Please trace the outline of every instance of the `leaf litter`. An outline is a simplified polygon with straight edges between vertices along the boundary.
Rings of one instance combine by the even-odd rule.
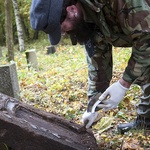
[[[77,123],[81,124],[81,118],[86,108],[87,104],[87,90],[88,86],[87,81],[88,74],[86,60],[83,46],[78,45],[76,46],[70,46],[70,44],[62,43],[57,49],[56,53],[51,55],[46,55],[45,47],[36,43],[31,45],[35,48],[36,46],[39,68],[40,68],[38,72],[33,68],[33,69],[28,70],[24,53],[17,52],[16,55],[15,60],[18,64],[17,68],[20,87],[20,96],[21,100],[37,108],[50,112],[64,116],[67,119],[75,121]],[[133,85],[127,93],[123,101],[119,104],[118,108],[111,111],[106,112],[102,112],[102,118],[97,124],[93,126],[92,130],[94,134],[98,144],[101,150],[146,150],[150,149],[150,135],[146,133],[142,130],[135,131],[133,130],[123,135],[117,131],[117,124],[133,121],[136,117],[136,105],[139,101],[141,91],[137,85]],[[112,79],[111,84],[121,78],[125,67],[126,67],[127,61],[130,56],[131,49],[119,48],[114,48],[114,53],[113,57],[114,61],[114,70]],[[5,64],[7,62],[1,59],[1,64]]]

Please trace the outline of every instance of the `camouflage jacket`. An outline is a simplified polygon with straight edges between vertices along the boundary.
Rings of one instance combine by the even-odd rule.
[[[85,21],[94,23],[97,26],[93,32],[94,33],[91,39],[85,43],[86,53],[87,51],[87,57],[89,76],[89,84],[88,97],[96,94],[99,92],[103,92],[109,85],[110,81],[112,77],[112,46],[119,47],[132,47],[132,53],[124,72],[123,76],[124,80],[125,80],[131,83],[136,83],[140,85],[150,82],[149,77],[150,79],[150,0],[79,0],[85,12]]]

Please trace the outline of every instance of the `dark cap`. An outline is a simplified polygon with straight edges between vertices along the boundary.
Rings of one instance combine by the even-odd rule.
[[[62,11],[63,1],[64,0],[32,0],[32,4],[30,10],[30,21],[31,27],[35,30],[39,31],[43,31],[47,33],[49,37],[51,44],[54,45],[58,44],[59,40],[60,42],[61,34],[61,30],[60,19]]]

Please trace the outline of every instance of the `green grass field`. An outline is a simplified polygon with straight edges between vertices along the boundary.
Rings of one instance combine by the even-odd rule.
[[[15,61],[17,65],[17,69],[18,77],[20,88],[20,100],[42,110],[53,113],[61,115],[67,119],[75,121],[77,123],[81,124],[81,117],[85,110],[87,105],[87,85],[88,87],[87,78],[88,74],[86,60],[84,52],[84,46],[76,45],[78,46],[71,46],[67,39],[63,39],[60,44],[60,45],[56,47],[56,53],[48,55],[46,53],[46,48],[49,44],[48,39],[44,39],[33,43],[27,43],[27,49],[36,49],[36,55],[37,55],[39,71],[37,71],[33,68],[28,69],[28,65],[26,61],[26,57],[24,52],[19,52],[15,49]],[[133,85],[127,93],[124,99],[121,103],[118,108],[108,112],[100,112],[104,118],[94,126],[92,130],[96,138],[101,150],[126,150],[124,149],[133,150],[144,150],[149,148],[150,142],[150,137],[145,135],[143,131],[131,131],[125,135],[121,135],[116,128],[118,123],[133,121],[136,117],[136,109],[135,104],[138,103],[141,92],[139,87],[137,85]],[[114,70],[112,81],[111,83],[115,82],[121,77],[131,53],[131,49],[123,48],[114,48],[113,54],[114,66],[113,68]],[[0,64],[7,64],[5,56],[6,51],[4,47],[4,54],[3,58],[0,58]]]

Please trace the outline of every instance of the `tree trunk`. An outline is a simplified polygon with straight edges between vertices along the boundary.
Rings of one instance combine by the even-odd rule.
[[[0,38],[0,44],[1,46],[5,46],[7,44],[5,43],[6,39],[5,32],[6,28],[4,24],[5,24],[5,20],[3,21],[0,20],[2,22],[0,24],[1,28],[0,35],[1,33]]]
[[[38,33],[38,31],[34,31],[34,33],[33,40],[37,40],[38,38],[39,31]]]
[[[27,21],[23,19],[25,18],[21,17],[22,25],[24,33],[24,37],[28,39],[29,40],[30,39],[29,28],[26,24],[25,22]]]
[[[12,32],[13,34],[12,29],[12,21],[11,17],[12,19],[11,14],[11,5],[10,0],[5,0],[5,6],[6,20],[6,45],[8,49],[8,59],[9,61],[14,60],[14,56],[13,45],[13,35]]]
[[[12,0],[13,4],[14,11],[16,22],[17,30],[18,34],[18,38],[19,46],[20,51],[24,51],[25,49],[24,38],[22,25],[20,15],[19,9],[18,5],[17,0]]]

